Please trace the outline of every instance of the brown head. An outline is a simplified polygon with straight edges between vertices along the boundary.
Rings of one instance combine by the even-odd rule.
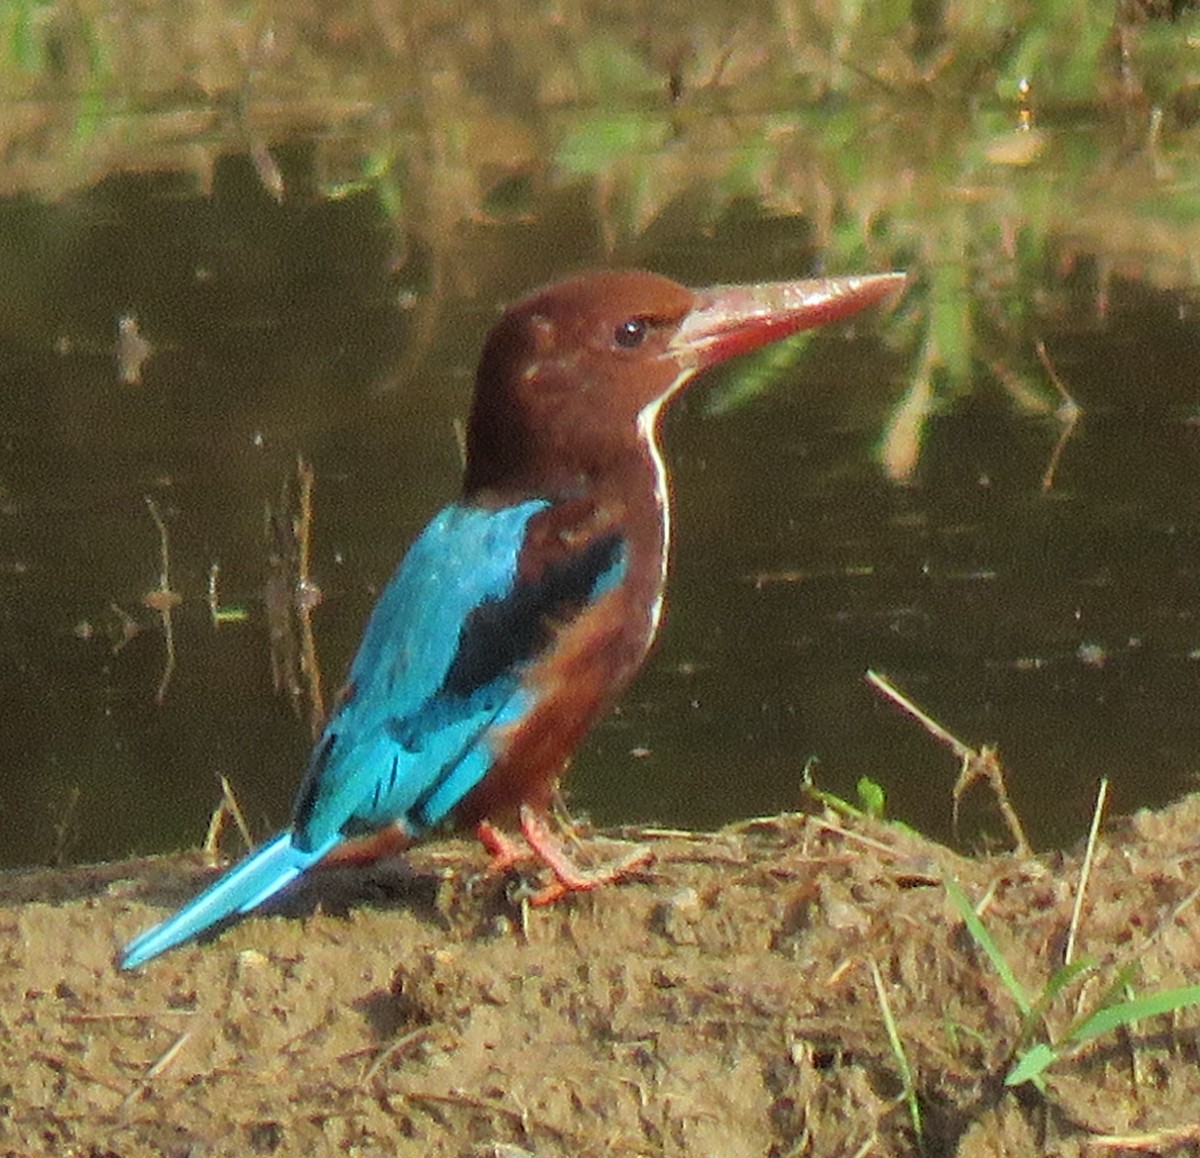
[[[512,306],[491,331],[481,357],[468,429],[465,497],[472,498],[489,491],[502,501],[529,495],[563,498],[585,493],[634,455],[645,456],[662,406],[703,368],[803,330],[848,316],[898,289],[905,282],[903,273],[733,286],[692,290],[658,275],[639,271],[593,272],[552,284]]]

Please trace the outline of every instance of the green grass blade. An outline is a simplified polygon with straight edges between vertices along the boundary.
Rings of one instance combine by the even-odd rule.
[[[944,883],[947,892],[972,937],[987,956],[1024,1017],[1028,1019],[1034,1010],[1023,988],[1016,978],[1006,960],[979,917],[961,887],[953,878],[947,878]]]
[[[1045,1069],[1060,1056],[1058,1051],[1048,1044],[1043,1042],[1034,1045],[1020,1057],[1005,1077],[1005,1085],[1012,1087],[1031,1081],[1040,1086],[1040,1076]]]
[[[911,1069],[891,1009],[882,977],[877,964],[872,957],[869,962],[878,1001],[893,1057],[900,1075],[904,1097],[920,1152],[924,1153],[924,1139],[920,1105]]]
[[[856,792],[863,811],[868,817],[875,819],[883,819],[886,812],[886,793],[882,785],[867,777],[860,777],[856,786]]]
[[[1147,1017],[1163,1015],[1200,1003],[1200,986],[1189,986],[1155,993],[1102,1008],[1084,1019],[1070,1034],[1068,1040],[1074,1043],[1081,1043]]]

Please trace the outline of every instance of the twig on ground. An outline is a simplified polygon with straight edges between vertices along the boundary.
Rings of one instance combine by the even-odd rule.
[[[425,1025],[417,1028],[376,1050],[372,1061],[364,1070],[359,1081],[360,1088],[365,1088],[388,1062],[411,1047],[422,1042],[437,1030],[437,1026]]]

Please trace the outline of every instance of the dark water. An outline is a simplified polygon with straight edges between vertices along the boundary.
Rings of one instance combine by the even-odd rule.
[[[223,164],[211,199],[179,196],[162,180],[119,179],[69,206],[5,206],[8,307],[0,364],[4,392],[0,830],[6,863],[43,860],[57,848],[84,858],[197,841],[227,775],[258,829],[284,820],[307,745],[305,723],[272,688],[262,596],[266,552],[264,518],[302,453],[316,472],[314,576],[325,596],[314,620],[327,681],[337,682],[377,589],[423,521],[458,485],[454,418],[463,416],[475,351],[507,283],[444,299],[424,351],[411,357],[420,271],[390,272],[396,241],[372,197],[293,210],[267,200],[244,161]],[[1194,481],[1200,438],[1192,413],[1200,329],[1176,296],[1121,283],[1099,322],[1086,296],[1045,335],[1056,367],[1085,411],[1048,492],[1039,485],[1059,429],[1051,418],[1021,419],[996,388],[963,399],[932,421],[915,483],[888,483],[870,453],[906,370],[866,320],[854,333],[829,334],[765,397],[718,417],[706,413],[718,383],[698,386],[665,426],[677,493],[676,558],[666,630],[646,673],[580,754],[571,782],[576,803],[602,820],[702,825],[795,805],[802,765],[815,755],[821,785],[848,795],[864,773],[886,785],[894,814],[944,833],[956,762],[862,682],[865,668],[882,669],[964,740],[999,742],[1015,803],[1040,843],[1070,839],[1081,827],[1099,776],[1112,777],[1118,808],[1166,798],[1188,786],[1200,752],[1200,627],[1197,623],[1200,522]],[[159,582],[159,539],[145,499],[152,496],[168,527],[178,663],[162,704],[154,702],[164,663],[164,632],[141,598]],[[135,385],[118,381],[113,319],[132,310],[155,349]],[[730,226],[689,267],[677,248],[654,266],[689,280],[704,281],[753,235]],[[220,562],[222,602],[246,608],[249,618],[214,627],[204,595],[211,563]],[[114,651],[126,615],[139,631]]]
[[[802,769],[815,758],[818,786],[848,797],[864,774],[887,788],[890,813],[945,837],[957,760],[863,682],[867,668],[883,672],[967,744],[998,743],[1013,801],[1037,845],[1069,842],[1085,831],[1098,778],[1112,778],[1114,809],[1164,801],[1191,787],[1200,758],[1199,322],[1190,303],[1191,205],[1200,186],[1185,129],[1162,151],[1128,147],[1127,119],[1061,125],[1047,153],[989,170],[954,112],[941,127],[920,108],[897,123],[832,102],[800,109],[789,122],[665,104],[661,94],[602,123],[595,107],[554,107],[514,146],[497,118],[463,119],[469,142],[438,126],[424,145],[460,149],[443,168],[396,143],[417,208],[385,180],[331,187],[321,141],[300,132],[271,136],[272,151],[231,131],[206,182],[168,165],[135,165],[54,191],[14,188],[0,199],[0,864],[102,858],[198,843],[227,776],[258,836],[285,821],[310,740],[304,700],[274,690],[264,588],[279,541],[268,530],[302,456],[315,471],[311,573],[324,598],[311,617],[327,693],[344,672],[376,593],[429,515],[456,493],[460,464],[456,425],[464,418],[477,349],[502,303],[574,267],[599,264],[644,265],[692,284],[907,266],[915,281],[899,311],[824,334],[774,377],[741,366],[697,385],[665,423],[676,493],[675,564],[661,644],[617,712],[595,729],[569,777],[573,805],[600,821],[702,826],[797,806]],[[936,390],[911,477],[895,482],[879,464],[884,429],[924,366]],[[163,571],[156,512],[167,529],[175,667],[164,687],[166,633],[147,600]],[[1056,459],[1058,397],[1034,350],[1037,339],[1083,415]],[[1004,837],[984,791],[968,796],[961,839],[974,844]],[[120,319],[152,347],[147,360],[116,351]],[[1011,130],[1013,112],[984,110],[968,130]],[[494,102],[503,91],[495,59],[476,79]],[[217,564],[222,621],[209,611],[209,581]],[[771,384],[736,405],[737,386]]]

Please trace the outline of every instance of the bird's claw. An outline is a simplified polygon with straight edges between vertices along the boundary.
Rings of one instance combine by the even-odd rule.
[[[486,872],[493,875],[507,871],[519,863],[535,858],[547,866],[554,876],[550,882],[527,897],[528,903],[536,907],[549,905],[571,892],[588,891],[620,879],[649,860],[652,854],[648,845],[638,845],[618,860],[592,868],[585,868],[575,863],[562,844],[550,830],[545,818],[528,805],[521,805],[520,820],[523,842],[517,842],[486,821],[480,822],[477,830],[479,838],[493,858]]]

